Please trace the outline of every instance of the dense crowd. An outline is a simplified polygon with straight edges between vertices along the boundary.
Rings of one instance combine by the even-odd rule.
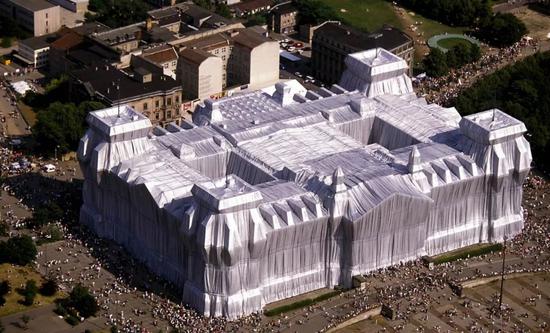
[[[507,48],[495,49],[488,50],[477,62],[466,65],[459,69],[454,69],[446,76],[438,78],[426,77],[415,82],[415,89],[418,95],[425,97],[427,101],[445,106],[449,106],[462,90],[468,87],[478,79],[491,73],[506,65],[514,62],[524,53],[530,51],[535,51],[539,48],[539,44],[536,40],[524,38],[519,42]]]

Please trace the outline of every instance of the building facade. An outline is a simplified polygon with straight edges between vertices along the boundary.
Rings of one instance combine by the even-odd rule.
[[[89,1],[87,0],[51,0],[49,1],[60,6],[66,9],[75,13],[85,13],[88,9],[88,5]]]
[[[140,58],[133,56],[130,67],[121,69],[108,65],[99,65],[79,70],[75,70],[70,73],[82,89],[92,98],[98,99],[111,106],[116,106],[126,104],[145,115],[153,124],[163,126],[172,122],[179,124],[187,115],[182,112],[181,106],[183,101],[181,83],[177,80],[164,74],[162,68]]]
[[[390,27],[385,27],[372,33],[365,33],[344,25],[337,22],[328,22],[315,30],[313,34],[311,64],[314,77],[326,83],[331,84],[339,81],[345,69],[345,58],[349,54],[375,48],[383,48],[397,55],[406,61],[409,66],[409,73],[412,74],[414,55],[413,41],[408,35],[396,28]]]
[[[298,31],[298,10],[293,6],[291,2],[287,2],[272,7],[269,12],[268,19],[268,24],[269,28],[277,33],[284,34],[290,34],[294,33]]]
[[[45,67],[49,65],[49,58],[50,48],[49,39],[54,39],[55,37],[51,35],[44,35],[46,36],[35,37],[29,38],[18,42],[18,52],[17,57],[24,61],[26,63],[33,67],[37,68],[41,68]]]
[[[56,32],[61,26],[60,7],[58,6],[43,0],[2,0],[0,3],[0,15],[8,16],[16,22],[22,27],[32,32],[36,36],[40,36]]]
[[[250,29],[238,29],[201,38],[181,45],[180,58],[184,60],[180,71],[185,93],[190,89],[188,97],[201,99],[222,93],[226,89],[237,86],[246,86],[251,89],[256,89],[271,85],[279,80],[279,46],[277,42]],[[209,61],[211,67],[203,70],[206,74],[201,76],[197,74],[199,70],[198,66],[203,66],[203,62],[211,56],[221,59],[220,63],[210,60]],[[219,76],[209,71],[218,73],[218,64],[221,64],[221,84],[215,82]],[[207,80],[204,82],[187,82],[188,79]],[[197,87],[201,87],[202,93],[198,93]],[[215,91],[220,85],[222,89]]]
[[[223,82],[224,68],[223,60],[220,58],[200,49],[193,49],[189,48],[180,52],[180,69],[177,71],[180,73],[184,97],[187,100],[203,99],[210,98],[223,91]]]

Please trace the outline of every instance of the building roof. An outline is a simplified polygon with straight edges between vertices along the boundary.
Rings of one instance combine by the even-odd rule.
[[[207,52],[200,49],[197,49],[187,48],[181,51],[180,52],[180,57],[181,57],[191,62],[196,64],[200,64],[204,61],[210,57],[214,56]]]
[[[161,26],[172,24],[181,21],[180,12],[176,7],[169,7],[153,10],[148,12],[149,17],[159,22],[157,23]]]
[[[146,69],[147,64],[143,62],[140,67],[135,69],[129,68],[123,71],[109,65],[97,66],[75,71],[72,73],[75,78],[83,84],[91,86],[95,92],[103,96],[112,103],[122,102],[126,102],[141,98],[144,96],[174,90],[181,89],[181,84],[177,81],[168,76],[162,74],[152,65]],[[135,74],[136,70],[139,72],[151,72],[152,76],[152,81],[144,83],[138,80]],[[120,90],[117,90],[117,85]]]
[[[182,44],[182,46],[185,46],[189,48],[193,48],[200,49],[206,51],[212,50],[221,47],[225,45],[229,45],[231,42],[230,37],[223,33],[218,33],[211,35],[205,37],[190,41]]]
[[[190,2],[180,3],[173,6],[180,10],[181,16],[182,21],[188,24],[192,25],[196,28],[217,28],[235,23],[235,21],[228,19],[194,4]]]
[[[99,22],[87,22],[79,26],[70,29],[79,34],[87,36],[92,34],[95,33],[99,33],[107,31],[111,29],[111,28],[104,24]]]
[[[9,0],[9,1],[18,6],[26,9],[33,12],[42,10],[54,7],[58,7],[58,6],[43,0]]]
[[[54,33],[55,34],[50,34],[42,36],[37,37],[33,37],[23,40],[19,41],[19,44],[22,44],[32,49],[33,50],[37,50],[49,47],[51,43],[55,41],[58,36],[58,35]]]
[[[315,30],[314,35],[314,39],[317,37],[334,40],[341,44],[343,44],[357,51],[366,50],[376,48],[383,48],[390,51],[395,48],[413,40],[410,37],[400,30],[396,28],[387,26],[369,34],[369,33],[362,32],[345,25],[331,22],[332,23],[327,23]]]
[[[76,31],[69,30],[51,44],[52,47],[58,49],[67,50],[75,47],[81,43],[83,42],[84,37],[81,35],[75,32]]]
[[[252,49],[264,43],[268,42],[272,42],[273,40],[262,35],[254,31],[247,29],[241,29],[236,36],[232,37],[235,43],[246,47]]]
[[[134,24],[93,34],[95,38],[106,43],[111,46],[119,44],[140,38],[140,34],[145,24],[144,22],[139,22]]]
[[[275,0],[250,0],[252,1],[247,1],[234,4],[230,6],[228,6],[232,9],[239,10],[242,12],[246,12],[259,9],[266,7],[270,7],[274,5],[275,4]]]
[[[298,11],[296,7],[289,1],[289,2],[278,5],[277,6],[272,8],[271,11],[273,13],[281,15],[292,13]]]
[[[173,47],[169,46],[162,46],[150,49],[144,51],[142,55],[146,59],[155,63],[160,64],[171,61],[177,60],[178,58],[177,52],[175,51]]]

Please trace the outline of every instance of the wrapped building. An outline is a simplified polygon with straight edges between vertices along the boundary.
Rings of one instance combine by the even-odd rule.
[[[454,108],[442,108],[415,96],[402,60],[381,48],[351,55],[340,85],[309,92],[295,81],[279,83],[273,87],[205,103],[194,115],[193,123],[152,128],[150,120],[125,105],[89,113],[89,128],[80,142],[78,155],[85,177],[80,220],[101,235],[122,244],[153,271],[181,287],[183,301],[206,315],[234,318],[260,310],[265,304],[323,287],[351,286],[353,276],[391,265],[481,242],[494,242],[521,232],[523,225],[522,184],[530,168],[531,154],[524,124],[499,110],[490,110],[462,118]]]

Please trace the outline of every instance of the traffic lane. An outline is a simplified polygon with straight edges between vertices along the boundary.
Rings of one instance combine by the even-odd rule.
[[[15,105],[15,100],[12,93],[8,89],[5,85],[2,85],[0,93],[0,113],[1,111],[0,120],[2,122],[3,136],[20,136],[29,135],[30,131],[27,129],[28,125],[27,125],[18,109]]]

